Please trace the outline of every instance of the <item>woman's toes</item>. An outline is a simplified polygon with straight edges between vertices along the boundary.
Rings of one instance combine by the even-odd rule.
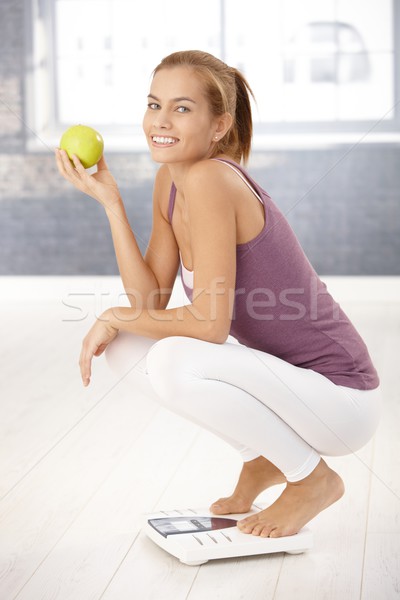
[[[256,536],[260,536],[262,531],[263,531],[264,527],[264,525],[260,524],[258,524],[254,526],[251,532],[252,535]]]
[[[257,524],[257,517],[256,519],[253,515],[252,517],[248,517],[240,521],[238,521],[237,525],[240,530],[246,533],[250,533],[254,530],[253,529]]]
[[[216,514],[223,514],[223,513],[226,508],[226,503],[223,501],[226,499],[220,499],[211,505],[210,509],[211,511],[212,512]]]
[[[257,521],[257,515],[251,515],[253,516],[245,517],[245,518],[238,521],[238,525],[245,526],[251,525],[252,524],[254,525]]]
[[[237,524],[238,529],[244,533],[248,533],[252,530],[251,525],[245,523],[241,521],[237,522]]]
[[[269,537],[270,533],[273,529],[274,526],[271,524],[256,520],[252,520],[252,521],[242,524],[242,522],[238,523],[239,529],[244,533],[251,534],[255,536],[264,537]]]
[[[272,538],[276,538],[281,537],[284,535],[279,529],[280,528],[273,528],[269,533],[268,537]]]
[[[264,526],[260,532],[260,537],[266,538],[269,537],[275,537],[272,535],[274,531],[272,528],[272,526],[268,525],[269,526]]]

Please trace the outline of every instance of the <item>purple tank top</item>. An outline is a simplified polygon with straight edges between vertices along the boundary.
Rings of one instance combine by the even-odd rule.
[[[299,367],[312,369],[322,374],[336,384],[362,390],[375,389],[379,384],[379,379],[364,342],[349,319],[332,297],[307,258],[293,230],[284,216],[268,195],[247,173],[242,167],[233,161],[221,160],[234,166],[246,179],[263,202],[265,213],[265,225],[261,232],[249,242],[237,245],[236,295],[230,332],[241,344],[267,352]],[[177,188],[172,184],[169,203],[169,219],[171,224]],[[186,294],[192,302],[192,289],[188,287],[182,277]]]

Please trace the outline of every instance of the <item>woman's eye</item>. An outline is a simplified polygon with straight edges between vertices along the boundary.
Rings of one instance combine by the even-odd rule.
[[[160,108],[160,105],[156,103],[149,103],[148,106],[148,108],[152,110],[156,110]]]
[[[184,106],[180,106],[177,108],[177,112],[183,113],[190,112],[190,109]]]

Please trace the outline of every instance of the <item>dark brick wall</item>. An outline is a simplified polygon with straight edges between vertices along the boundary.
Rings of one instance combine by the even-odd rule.
[[[312,263],[320,274],[361,275],[400,275],[400,145],[361,144],[349,151],[350,146],[339,146],[329,149],[254,152],[249,168],[251,174],[262,184],[289,219]],[[29,153],[25,151],[24,36],[24,22],[26,6],[24,0],[0,0],[0,275],[61,274],[113,274],[117,272],[108,225],[101,207],[94,201],[73,190],[57,174],[51,152]],[[108,161],[123,193],[132,227],[137,235],[140,247],[144,251],[150,231],[152,182],[157,167],[143,153],[109,154]]]

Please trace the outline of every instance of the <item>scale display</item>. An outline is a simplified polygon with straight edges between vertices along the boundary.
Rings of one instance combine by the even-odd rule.
[[[185,533],[195,533],[213,531],[236,526],[237,520],[227,518],[200,516],[196,518],[190,518],[190,516],[184,517],[168,517],[149,519],[148,522],[155,530],[163,536],[166,537],[173,535]]]

